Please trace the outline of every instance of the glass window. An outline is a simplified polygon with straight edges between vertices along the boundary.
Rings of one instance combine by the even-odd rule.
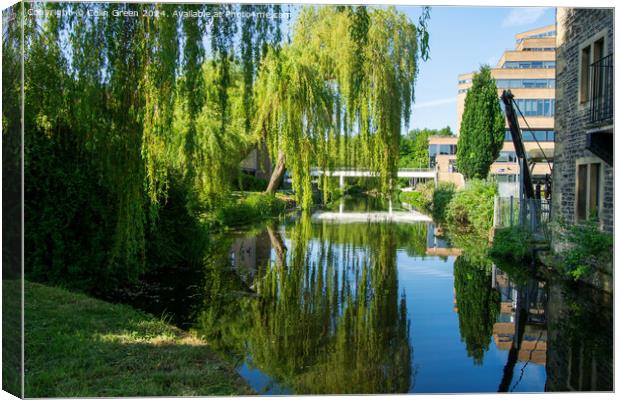
[[[587,207],[586,201],[587,185],[587,165],[578,165],[577,188],[577,220],[585,220]]]
[[[495,81],[498,88],[555,88],[555,79],[499,79]]]
[[[590,164],[589,189],[589,202],[588,206],[589,214],[588,216],[597,214],[598,210],[599,198],[600,163]]]
[[[455,148],[457,147],[455,145],[443,144],[441,145],[439,145],[439,154],[442,155],[451,155],[456,154]]]
[[[516,153],[514,152],[509,152],[501,151],[497,159],[496,158],[496,162],[516,162]]]
[[[591,164],[586,164],[578,165],[577,172],[577,184],[576,215],[579,222],[587,219],[591,216],[597,214],[600,200],[600,185],[601,163],[593,163]]]
[[[438,151],[437,146],[438,145],[432,144],[430,145],[429,146],[429,156],[432,157],[436,156]]]
[[[517,106],[525,116],[554,116],[554,111],[555,99],[516,99],[515,102]]]
[[[532,132],[535,139],[540,142],[541,141],[547,141],[547,138],[546,131],[534,131]]]
[[[503,182],[511,183],[516,182],[517,176],[515,175],[501,174],[497,174],[499,175],[495,175],[496,181],[499,183],[505,183]]]
[[[522,130],[521,133],[522,140],[525,142],[528,142],[536,140],[540,142],[554,142],[554,130]],[[505,136],[504,141],[512,141],[511,131],[505,130]]]
[[[541,68],[555,68],[555,61],[506,61],[503,66],[503,68],[510,69],[520,69]]]

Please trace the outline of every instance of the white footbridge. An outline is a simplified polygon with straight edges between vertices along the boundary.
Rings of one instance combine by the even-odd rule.
[[[314,167],[311,171],[311,176],[316,177],[324,175],[335,177],[339,177],[339,184],[340,188],[344,188],[345,178],[350,177],[377,177],[380,175],[375,171],[350,168],[338,168],[331,171],[324,171]],[[438,175],[436,169],[426,168],[404,168],[398,170],[397,175],[398,178],[406,178],[410,179],[412,186],[421,181],[432,180],[437,184]],[[290,182],[290,176],[286,180]]]

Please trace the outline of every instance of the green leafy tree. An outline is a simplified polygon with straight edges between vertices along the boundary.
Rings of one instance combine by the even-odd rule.
[[[504,117],[499,104],[496,85],[488,66],[482,66],[479,73],[475,74],[472,82],[472,86],[467,93],[457,149],[457,168],[467,178],[486,178],[489,172],[490,165],[496,160],[502,147],[504,138]]]
[[[308,196],[310,165],[325,169],[337,160],[350,160],[355,153],[355,166],[372,169],[378,173],[381,192],[388,195],[392,190],[398,164],[399,143],[403,121],[408,125],[418,67],[419,57],[426,58],[428,53],[428,37],[425,24],[428,18],[428,8],[423,14],[417,27],[405,15],[392,8],[367,10],[363,7],[305,7],[300,12],[290,45],[282,49],[282,71],[288,79],[273,75],[279,72],[271,60],[263,65],[258,80],[258,88],[277,88],[269,82],[281,79],[280,97],[274,91],[255,94],[258,104],[256,129],[268,139],[271,156],[277,164],[267,191],[273,192],[277,188],[286,168],[290,168],[295,190],[302,189],[301,206],[307,208],[311,200]],[[295,109],[310,111],[308,121],[293,118],[273,118],[278,115],[285,117],[285,113],[273,109],[277,98],[283,99],[290,98],[287,105],[282,103],[282,109],[296,103]],[[331,94],[332,102],[324,119],[326,96],[310,96],[313,92],[305,91],[306,97],[295,95],[295,86],[320,89],[321,80]],[[294,69],[286,59],[287,53],[296,54],[295,61],[307,67]],[[323,181],[323,189],[329,189],[329,181]],[[321,117],[321,124],[315,124],[317,117]],[[340,143],[344,149],[342,153],[338,148]],[[289,119],[292,124],[282,124]]]
[[[25,254],[26,272],[29,279],[57,283],[103,294],[138,279],[167,254],[179,262],[188,253],[164,235],[179,236],[170,229],[160,237],[156,234],[171,220],[186,221],[195,208],[177,207],[179,201],[185,205],[196,205],[219,187],[226,189],[225,179],[232,180],[229,170],[236,172],[243,155],[230,149],[246,149],[247,123],[255,108],[243,106],[252,101],[247,89],[262,58],[261,50],[265,43],[280,40],[278,21],[267,19],[259,24],[244,24],[241,34],[249,41],[244,45],[245,56],[238,60],[237,26],[242,21],[233,14],[212,24],[200,18],[76,18],[64,16],[94,12],[131,11],[139,14],[161,12],[170,15],[180,7],[170,4],[24,3],[24,12],[33,7],[47,9],[45,18],[24,18],[24,42],[20,45],[21,32],[14,18],[9,20],[3,38],[3,99],[7,106],[2,115],[4,141],[11,144],[4,153],[9,166],[14,165],[14,133],[20,125],[19,112],[13,112],[18,104],[20,57],[24,65],[25,195],[25,242],[30,251]],[[184,6],[197,12],[206,7],[213,11],[237,10],[239,5]],[[159,253],[147,241],[155,242],[171,244]],[[262,6],[261,10],[280,9],[275,6]],[[177,128],[181,121],[185,124],[183,131]],[[168,193],[175,186],[174,197]]]
[[[429,164],[429,138],[432,136],[452,136],[453,134],[449,126],[438,130],[425,128],[423,129],[415,129],[411,131],[406,135],[401,137],[400,142],[399,167],[410,168],[426,168]]]

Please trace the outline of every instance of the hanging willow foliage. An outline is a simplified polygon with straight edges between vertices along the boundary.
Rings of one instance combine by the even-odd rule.
[[[244,149],[249,145],[250,139],[245,130],[245,118],[243,102],[243,86],[240,68],[234,63],[230,68],[229,75],[225,96],[225,104],[222,105],[222,97],[221,90],[218,84],[222,79],[221,75],[225,70],[214,61],[208,61],[203,65],[200,79],[202,86],[199,90],[203,97],[203,106],[194,117],[193,152],[194,156],[192,162],[193,169],[191,182],[201,204],[212,205],[213,201],[228,193],[230,183],[236,175],[239,163],[243,159]],[[179,94],[175,107],[173,129],[174,135],[180,138],[188,136],[191,123],[192,116],[189,112],[188,99]]]
[[[167,153],[166,148],[171,142],[170,134],[173,118],[173,107],[175,98],[177,61],[178,57],[179,39],[177,33],[177,18],[155,18],[144,20],[145,49],[144,54],[145,71],[140,87],[145,99],[143,123],[143,131],[142,154],[145,164],[147,184],[147,191],[154,216],[159,200],[167,195],[168,177]],[[149,6],[153,11],[172,15],[176,5],[157,4]]]
[[[201,18],[176,18],[173,11],[239,10],[240,6],[148,4],[64,3],[24,3],[24,7],[52,10],[40,18],[26,18],[27,61],[33,73],[27,74],[28,110],[25,123],[30,135],[46,135],[51,149],[64,141],[75,141],[76,152],[88,162],[88,173],[96,177],[94,184],[109,196],[106,209],[94,218],[104,219],[112,225],[109,249],[102,249],[109,263],[108,270],[127,272],[127,277],[134,277],[143,270],[145,257],[145,231],[147,226],[154,226],[160,205],[166,201],[172,172],[183,177],[191,204],[197,204],[203,196],[230,182],[230,171],[236,172],[242,155],[233,144],[248,151],[239,133],[252,116],[252,107],[244,108],[239,99],[243,98],[240,68],[236,59],[240,45],[236,37],[240,20],[234,13],[213,23]],[[244,28],[250,43],[261,48],[252,48],[246,65],[254,76],[265,43],[279,36],[278,20],[266,20]],[[140,18],[85,17],[96,13],[112,15],[112,11],[132,11]],[[212,50],[214,64],[205,66],[207,50]],[[141,17],[152,12],[165,13],[166,17]],[[181,129],[177,129],[180,120],[188,123]],[[277,6],[261,6],[271,10]]]
[[[313,152],[316,148],[316,143],[323,142],[331,126],[333,94],[331,89],[315,66],[306,62],[303,53],[294,47],[286,47],[280,52],[270,51],[264,60],[256,87],[255,97],[258,101],[255,128],[258,134],[266,136],[271,155],[283,153],[292,176],[293,186],[297,202],[304,208],[308,208],[312,203],[311,178],[309,172]]]
[[[429,10],[425,8],[420,21],[420,27],[416,27],[406,16],[393,8],[368,10],[364,7],[307,7],[302,9],[295,25],[293,39],[287,50],[289,54],[297,54],[300,61],[318,73],[315,79],[323,81],[331,96],[329,124],[321,126],[319,131],[298,129],[287,133],[288,142],[305,142],[308,153],[299,153],[300,147],[273,147],[273,143],[280,143],[271,138],[271,154],[274,159],[282,151],[293,177],[293,185],[296,190],[308,190],[310,167],[317,166],[325,171],[335,166],[351,166],[373,170],[379,175],[381,192],[390,196],[397,171],[399,143],[401,127],[409,123],[419,56],[426,58],[428,51],[428,35],[425,29]],[[281,136],[282,126],[276,119],[268,129],[258,126],[267,136]],[[298,100],[318,102],[302,106],[308,109],[323,109],[322,99],[311,97],[304,99],[294,97]],[[323,177],[322,185],[327,200],[331,190],[329,178]],[[275,113],[264,105],[258,108],[270,116]],[[274,107],[273,99],[262,98],[258,100]],[[309,195],[299,195],[306,198],[301,206],[309,206]],[[283,80],[293,80],[299,78],[283,74]],[[265,73],[263,79],[277,80]],[[267,116],[258,116],[259,122],[266,120]],[[267,71],[278,71],[266,65]],[[300,166],[299,159],[308,161]]]

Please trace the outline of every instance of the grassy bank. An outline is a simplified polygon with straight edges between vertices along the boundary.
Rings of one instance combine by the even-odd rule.
[[[217,357],[205,342],[150,316],[123,305],[115,305],[62,289],[25,282],[25,344],[26,367],[25,396],[30,397],[176,396],[235,395],[248,394],[252,391],[232,367]],[[19,281],[3,281],[4,299],[10,299],[9,307],[19,307]]]

